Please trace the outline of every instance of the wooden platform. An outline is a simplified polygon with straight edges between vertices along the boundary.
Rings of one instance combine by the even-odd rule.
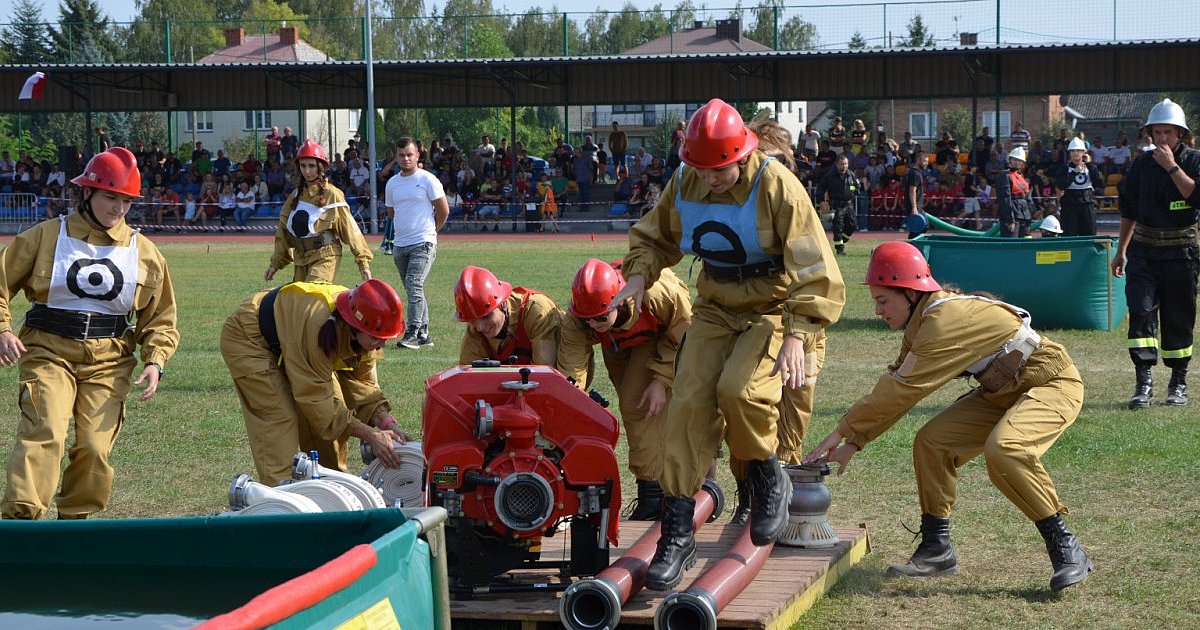
[[[813,604],[833,587],[841,576],[869,552],[869,539],[865,526],[849,528],[835,528],[841,541],[836,547],[825,549],[801,549],[776,546],[763,569],[753,583],[718,616],[719,628],[785,629],[796,623]],[[534,593],[480,595],[470,600],[451,600],[451,615],[454,620],[504,620],[520,622],[522,630],[537,630],[561,627],[558,610],[560,593],[543,591]],[[706,569],[722,558],[736,538],[741,528],[715,523],[707,525],[697,534],[698,561],[676,590],[683,590]],[[644,589],[631,598],[622,609],[621,628],[653,626],[654,615],[665,594]],[[621,524],[620,536],[622,545],[613,552],[613,561],[649,528],[652,523],[629,521]],[[514,581],[534,583],[561,583],[554,571],[520,570],[510,574]],[[543,542],[542,559],[563,558],[568,536],[559,536]]]

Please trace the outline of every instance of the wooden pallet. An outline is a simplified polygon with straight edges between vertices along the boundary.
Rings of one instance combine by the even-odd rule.
[[[745,591],[720,613],[717,624],[721,628],[785,629],[795,624],[807,610],[836,584],[840,577],[869,552],[869,539],[865,526],[835,529],[842,542],[829,549],[801,549],[776,546],[761,572]],[[454,620],[502,620],[520,622],[522,630],[536,630],[561,627],[558,610],[560,592],[543,592],[497,595],[480,595],[470,600],[451,600],[451,615]],[[698,562],[686,575],[677,590],[683,590],[706,569],[719,561],[732,545],[741,528],[709,523],[697,533]],[[644,590],[633,595],[622,609],[620,627],[653,626],[655,613],[666,593]],[[621,523],[621,544],[613,553],[613,561],[649,528],[652,523],[631,521]],[[517,570],[509,575],[514,583],[557,584],[562,582],[551,570]],[[567,535],[544,540],[542,559],[564,557]]]

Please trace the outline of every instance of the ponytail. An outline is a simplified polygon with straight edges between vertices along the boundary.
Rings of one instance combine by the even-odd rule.
[[[337,328],[340,318],[335,310],[324,323],[318,331],[318,346],[326,357],[330,358],[334,357],[338,345]]]

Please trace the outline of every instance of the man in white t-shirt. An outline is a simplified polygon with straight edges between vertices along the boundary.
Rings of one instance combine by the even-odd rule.
[[[1109,148],[1108,155],[1111,161],[1112,168],[1113,170],[1109,172],[1124,173],[1131,159],[1131,150],[1128,144],[1127,138],[1118,136],[1117,143],[1115,146]]]
[[[806,131],[803,135],[804,142],[803,153],[808,157],[810,161],[815,161],[817,154],[820,149],[820,143],[821,137],[820,132],[816,131],[811,123],[806,126]]]
[[[407,295],[408,303],[406,312],[408,319],[406,332],[398,344],[400,348],[415,349],[433,346],[428,329],[429,319],[428,306],[424,293],[424,284],[436,256],[437,233],[445,223],[449,214],[449,206],[441,183],[432,173],[418,167],[418,150],[414,139],[403,137],[398,142],[395,156],[398,172],[388,180],[385,190],[385,204],[389,213],[393,215],[394,232],[393,251],[394,262]]]
[[[496,149],[488,135],[481,136],[481,144],[477,147],[476,151],[482,160],[483,166],[483,176],[485,177],[494,173]]]
[[[350,162],[349,177],[353,187],[348,196],[361,198],[370,193],[364,187],[365,182],[369,180],[371,174],[369,169],[362,158],[357,156]],[[353,201],[359,201],[358,198]]]

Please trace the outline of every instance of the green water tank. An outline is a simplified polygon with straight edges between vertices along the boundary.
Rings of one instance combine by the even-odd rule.
[[[1039,329],[1064,328],[1109,330],[1118,326],[1127,312],[1124,290],[1125,277],[1113,278],[1109,266],[1116,250],[1116,238],[1107,236],[1051,238],[1003,238],[926,234],[911,241],[921,250],[931,265],[934,277],[942,284],[950,284],[965,292],[988,292],[1003,300],[1027,309],[1032,315],[1034,327]]]

